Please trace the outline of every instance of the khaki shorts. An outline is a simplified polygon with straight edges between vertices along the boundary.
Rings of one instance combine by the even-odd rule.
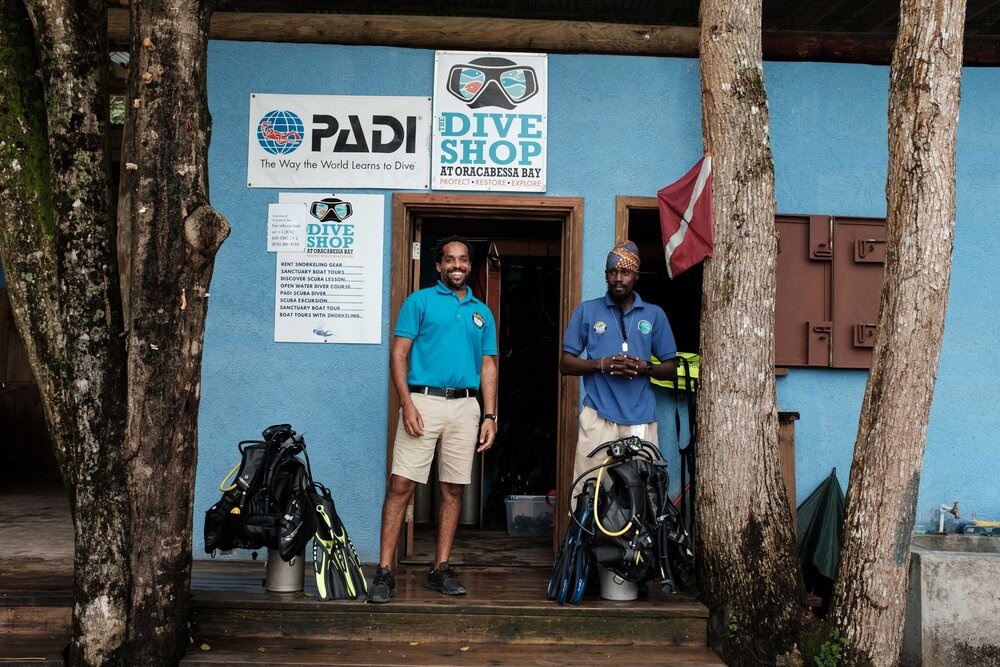
[[[440,449],[438,459],[438,481],[469,485],[474,457],[478,442],[480,419],[480,407],[476,398],[454,399],[411,393],[410,397],[423,420],[424,431],[422,436],[411,436],[406,432],[401,409],[400,411],[393,455],[392,473],[420,483],[426,484],[437,444],[440,438]]]
[[[658,446],[657,426],[655,422],[639,425],[621,425],[605,420],[591,407],[585,405],[579,417],[579,429],[574,468],[573,479],[575,480],[585,471],[601,463],[607,455],[606,451],[596,453],[593,459],[588,458],[588,454],[597,447],[607,442],[635,434],[641,439]],[[575,498],[582,488],[586,478],[574,487],[572,494],[575,507]],[[597,477],[597,470],[587,477]]]

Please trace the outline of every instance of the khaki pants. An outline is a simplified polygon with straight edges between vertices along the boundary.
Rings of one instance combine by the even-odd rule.
[[[410,397],[423,420],[424,431],[422,436],[411,436],[406,432],[401,409],[399,417],[393,456],[392,473],[420,483],[427,483],[435,449],[440,438],[440,451],[438,459],[438,481],[468,485],[471,481],[471,471],[478,440],[480,417],[480,407],[476,398],[454,399],[411,393]]]
[[[658,446],[657,426],[655,422],[638,425],[624,425],[611,422],[600,417],[593,408],[585,405],[579,417],[579,429],[574,468],[573,479],[575,480],[585,471],[601,463],[607,455],[606,451],[599,452],[592,458],[588,458],[588,454],[599,445],[624,437],[633,435]],[[597,470],[575,486],[572,493],[575,508],[575,498],[582,488],[584,481],[588,478],[597,476]]]

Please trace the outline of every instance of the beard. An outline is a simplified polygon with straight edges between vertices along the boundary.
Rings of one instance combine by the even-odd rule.
[[[454,290],[462,289],[466,284],[468,276],[468,272],[462,271],[461,277],[456,280],[452,277],[451,272],[442,272],[441,275],[442,282],[448,287]]]
[[[608,294],[612,301],[617,304],[623,303],[632,294],[633,290],[627,286],[622,286],[620,290],[613,284],[608,284]]]

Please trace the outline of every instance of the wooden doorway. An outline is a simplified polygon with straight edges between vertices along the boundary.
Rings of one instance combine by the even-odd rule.
[[[415,244],[420,242],[420,231],[425,221],[452,219],[466,227],[480,222],[487,226],[499,223],[515,229],[541,223],[559,225],[559,332],[564,331],[571,315],[581,298],[581,277],[583,202],[581,198],[497,195],[409,194],[398,193],[393,196],[392,233],[392,261],[390,297],[390,332],[394,330],[397,316],[404,300],[417,286],[415,277],[420,275],[420,253]],[[558,390],[556,424],[556,498],[566,498],[571,481],[576,436],[579,395],[579,378],[557,376]],[[398,398],[390,384],[388,395],[387,478],[390,472],[399,408]],[[568,519],[566,512],[559,510],[555,513],[557,534],[564,532]],[[501,418],[514,419],[515,415],[505,415],[500,407]],[[558,367],[551,370],[558,375]]]

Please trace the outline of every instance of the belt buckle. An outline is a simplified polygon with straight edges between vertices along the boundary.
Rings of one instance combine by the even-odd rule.
[[[447,388],[444,390],[446,399],[452,399],[457,398],[457,394],[455,393],[459,390],[452,388]]]

